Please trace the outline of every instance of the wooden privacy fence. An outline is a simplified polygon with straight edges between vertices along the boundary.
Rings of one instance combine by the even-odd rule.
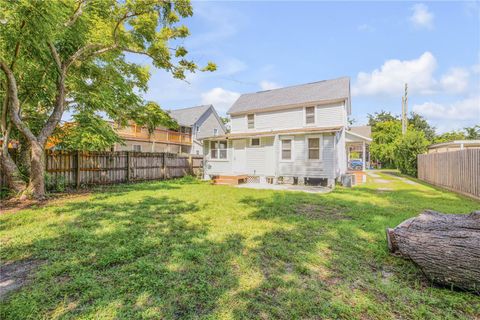
[[[180,177],[191,174],[199,176],[202,172],[203,160],[201,156],[180,155],[167,153],[156,153],[123,151],[115,152],[86,152],[46,151],[46,171],[48,175],[47,182],[54,183],[59,183],[59,181],[66,186],[74,187],[78,187],[86,185],[109,184],[150,180],[159,180]]]
[[[68,187],[79,187],[88,185],[121,183],[148,180],[159,180],[180,177],[191,174],[197,176],[201,176],[203,172],[203,157],[195,155],[181,155],[166,153],[154,153],[122,151],[118,152],[101,152],[53,151],[47,150],[45,155],[46,169],[46,183],[48,189]],[[0,188],[7,188],[4,173],[0,171]]]
[[[431,184],[480,199],[480,149],[466,149],[457,151],[418,155],[418,178]]]

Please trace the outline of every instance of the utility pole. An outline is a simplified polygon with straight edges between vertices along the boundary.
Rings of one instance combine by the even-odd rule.
[[[402,125],[402,134],[404,135],[406,133],[408,125],[408,121],[407,117],[408,111],[408,85],[409,84],[405,83],[404,95],[402,98],[402,113],[401,117]]]

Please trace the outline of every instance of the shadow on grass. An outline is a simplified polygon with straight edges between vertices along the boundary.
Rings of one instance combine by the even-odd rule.
[[[167,197],[145,197],[137,201],[112,204],[95,201],[84,203],[72,203],[58,209],[58,213],[76,215],[68,222],[48,227],[61,229],[57,236],[38,240],[25,247],[8,247],[3,254],[8,255],[10,251],[31,252],[33,258],[47,261],[46,266],[40,268],[33,285],[13,294],[10,301],[1,308],[1,319],[22,319],[34,315],[48,318],[62,316],[96,318],[108,317],[129,319],[146,317],[163,318],[193,318],[211,313],[222,294],[236,286],[238,281],[231,269],[231,259],[242,250],[242,236],[233,233],[221,242],[214,242],[206,239],[207,229],[202,223],[190,224],[184,217],[199,210],[198,204]]]
[[[96,193],[95,195],[95,199],[104,199],[112,197],[112,195],[116,196],[120,196],[125,195],[133,191],[156,191],[169,190],[180,189],[184,185],[204,184],[205,183],[191,176],[185,176],[185,177],[166,180],[162,180],[142,181],[127,183],[110,185],[106,185],[92,186],[91,190]]]
[[[201,202],[189,202],[175,197],[161,196],[125,197],[131,191],[181,189],[183,181],[128,185],[127,189],[107,195],[94,195],[93,200],[83,203],[71,202],[53,210],[60,218],[47,227],[47,236],[22,246],[11,245],[2,250],[2,256],[18,256],[18,252],[31,254],[30,258],[46,261],[35,276],[35,282],[16,293],[0,308],[0,319],[22,319],[30,317],[113,318],[131,319],[142,318],[164,319],[217,318],[220,311],[229,313],[233,318],[252,319],[392,318],[398,316],[454,318],[474,314],[472,299],[467,295],[449,297],[449,291],[423,292],[425,284],[418,281],[422,275],[410,262],[388,256],[383,230],[419,213],[426,207],[445,212],[469,212],[475,203],[444,198],[425,199],[421,192],[413,188],[380,194],[369,188],[341,189],[325,195],[285,192],[259,192],[237,200],[250,213],[246,218],[270,228],[249,240],[256,245],[246,247],[243,232],[233,233],[215,242],[208,236],[215,232],[207,220],[189,219],[195,213],[208,211],[208,205]],[[239,277],[247,274],[246,269],[258,271],[258,280],[245,288],[241,286]],[[221,201],[221,195],[207,201]],[[230,204],[225,202],[224,209],[231,209]],[[215,219],[215,211],[208,218]]]
[[[466,295],[464,300],[449,300],[450,291],[438,291],[438,296],[430,300],[426,298],[431,294],[424,290],[434,288],[413,264],[405,260],[392,257],[388,254],[384,237],[384,227],[398,219],[395,215],[410,217],[426,203],[415,190],[400,190],[385,196],[385,205],[377,211],[365,197],[372,196],[372,189],[355,189],[355,199],[339,201],[346,190],[324,196],[319,196],[296,193],[276,193],[270,198],[245,197],[241,201],[244,205],[255,209],[249,218],[261,220],[280,220],[291,227],[269,232],[255,239],[259,246],[253,250],[253,268],[260,269],[264,280],[254,288],[243,292],[238,296],[243,306],[233,311],[236,318],[290,319],[303,318],[367,318],[373,313],[376,317],[387,318],[395,314],[408,314],[421,300],[423,304],[417,313],[429,317],[441,314],[457,317],[464,317],[475,312],[475,305],[466,313],[466,307],[473,296]],[[437,310],[437,301],[442,301],[447,307],[443,310]],[[447,200],[440,200],[436,205],[450,207]],[[411,201],[422,202],[412,206]]]

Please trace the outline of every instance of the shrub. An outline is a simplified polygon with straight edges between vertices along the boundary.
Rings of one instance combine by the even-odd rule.
[[[60,175],[58,176],[54,176],[46,172],[45,177],[45,181],[46,189],[50,191],[57,192],[64,192],[66,189],[66,184],[65,177]]]
[[[424,153],[427,149],[429,143],[425,136],[424,132],[413,130],[408,130],[405,135],[400,136],[396,139],[395,143],[394,154],[394,160],[397,167],[400,171],[402,173],[413,176],[416,176],[417,172],[417,155]]]

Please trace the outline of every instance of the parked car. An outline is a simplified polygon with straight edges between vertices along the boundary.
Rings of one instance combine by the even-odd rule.
[[[362,170],[363,166],[363,164],[362,160],[356,159],[354,159],[349,161],[349,168],[353,170]]]

